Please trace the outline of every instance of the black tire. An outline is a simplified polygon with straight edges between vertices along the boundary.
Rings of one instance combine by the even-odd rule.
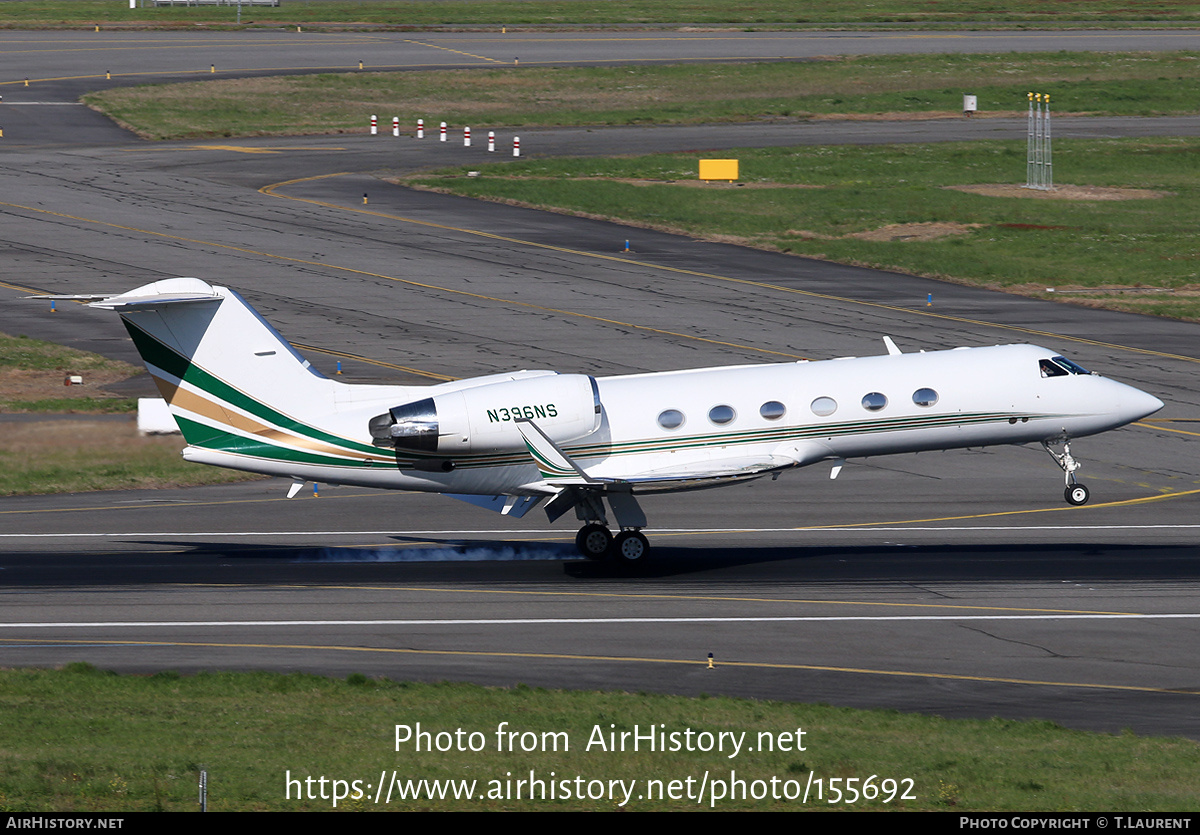
[[[1090,491],[1084,484],[1074,484],[1068,486],[1065,491],[1065,498],[1068,504],[1076,506],[1080,506],[1086,504],[1090,497]]]
[[[575,541],[576,548],[581,555],[590,560],[601,560],[607,557],[613,545],[613,537],[610,531],[602,525],[593,523],[584,526],[577,534]]]
[[[612,548],[613,552],[621,562],[632,565],[645,563],[648,559],[650,547],[647,538],[638,531],[624,531],[615,538]]]

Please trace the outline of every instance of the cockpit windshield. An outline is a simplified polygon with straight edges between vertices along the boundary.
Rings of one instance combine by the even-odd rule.
[[[1091,373],[1081,366],[1061,356],[1055,356],[1051,358],[1039,360],[1039,369],[1042,377],[1048,377],[1067,376],[1068,374],[1087,375]]]
[[[1089,375],[1091,372],[1074,362],[1061,356],[1055,356],[1052,361],[1065,368],[1073,374],[1082,375]]]

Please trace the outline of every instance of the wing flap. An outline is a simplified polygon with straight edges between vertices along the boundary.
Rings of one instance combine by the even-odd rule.
[[[538,496],[486,495],[462,494],[446,493],[445,496],[461,501],[514,518],[521,518],[540,503],[544,497]]]

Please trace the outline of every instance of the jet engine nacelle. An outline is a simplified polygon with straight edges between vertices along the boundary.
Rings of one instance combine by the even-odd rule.
[[[585,437],[598,430],[601,420],[601,407],[597,384],[591,376],[578,374],[556,375],[510,380],[446,392],[395,407],[368,422],[374,445],[392,447],[399,451],[445,454],[515,450],[525,450],[525,443],[515,421],[519,418],[531,419],[554,442],[568,442]]]

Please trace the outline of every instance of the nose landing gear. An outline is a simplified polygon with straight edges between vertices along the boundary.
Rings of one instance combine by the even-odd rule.
[[[1081,483],[1077,482],[1075,474],[1082,466],[1071,456],[1069,440],[1063,438],[1063,451],[1059,453],[1053,450],[1049,442],[1043,440],[1042,445],[1046,451],[1064,471],[1066,484],[1064,496],[1067,503],[1076,506],[1086,505],[1090,497],[1090,490]]]

